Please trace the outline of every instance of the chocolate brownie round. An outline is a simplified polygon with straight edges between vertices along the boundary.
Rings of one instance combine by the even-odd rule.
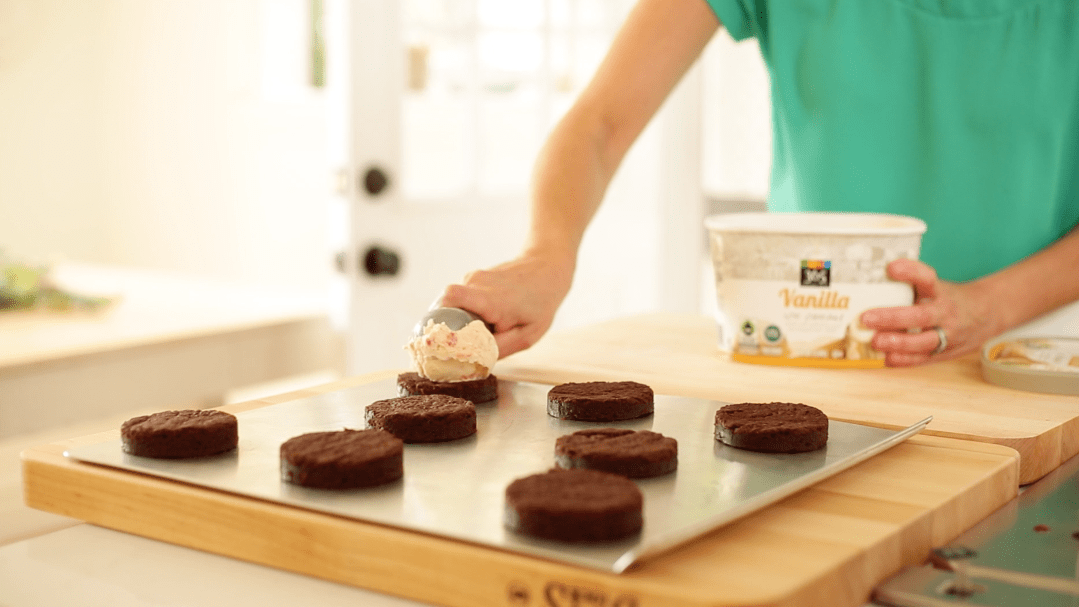
[[[377,486],[397,480],[403,476],[403,442],[387,432],[379,430],[361,430],[345,429],[340,431],[315,432],[304,434],[289,439],[280,446],[280,463],[282,480],[292,484],[321,489],[347,489]]]
[[[578,431],[558,438],[555,445],[555,464],[563,469],[584,468],[619,474],[631,478],[643,478],[659,476],[673,472],[677,467],[677,440],[654,432],[612,428],[598,428]]]
[[[596,382],[566,383],[554,387],[548,392],[547,411],[550,416],[566,420],[607,422],[639,418],[654,413],[654,392],[648,385],[630,381],[609,382],[597,381]]]
[[[475,434],[477,427],[475,406],[473,402],[462,398],[444,395],[417,395],[393,398],[374,402],[366,407],[365,417],[368,428],[386,430],[406,443],[425,443],[451,441]]]
[[[440,382],[431,380],[422,376],[415,372],[406,372],[398,375],[397,380],[398,396],[406,396],[439,394],[463,398],[478,404],[492,401],[498,399],[498,381],[496,376],[490,375],[482,379],[453,382]]]
[[[631,536],[639,532],[643,525],[643,495],[634,482],[622,476],[599,471],[579,469],[553,469],[547,472],[516,479],[506,487],[504,526],[515,532],[535,537],[570,542],[598,542],[615,540]]]
[[[717,411],[715,419],[715,438],[725,444],[742,449],[773,453],[792,453],[812,451],[824,447],[828,438],[828,417],[817,408],[802,404],[773,402],[769,403],[744,403],[727,405]]]
[[[121,425],[122,450],[133,455],[155,458],[167,458],[171,459],[201,457],[219,454],[236,448],[238,441],[238,423],[236,417],[226,412],[214,410],[172,410],[131,418]]]

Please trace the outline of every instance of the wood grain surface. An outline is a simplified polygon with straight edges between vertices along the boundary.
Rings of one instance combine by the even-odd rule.
[[[924,434],[1007,445],[1021,454],[1019,482],[1023,485],[1037,480],[1079,452],[1079,401],[1077,397],[1027,392],[998,386],[982,380],[979,355],[912,368],[880,369],[828,369],[770,366],[733,362],[719,350],[714,320],[694,315],[656,314],[620,319],[579,329],[551,333],[533,348],[498,362],[494,372],[504,379],[542,382],[558,376],[565,381],[634,380],[649,384],[656,392],[731,402],[789,401],[814,405],[836,419],[887,428],[903,428],[930,415],[934,417]]]
[[[30,449],[23,453],[25,499],[29,506],[142,536],[429,603],[453,607],[594,605],[604,607],[759,605],[764,606],[853,606],[865,604],[874,585],[904,567],[922,562],[932,547],[943,545],[1017,494],[1018,456],[1014,450],[996,445],[921,435],[806,490],[649,561],[620,576],[442,538],[230,494],[145,475],[68,460],[63,449],[117,438],[119,429]],[[391,377],[388,371],[223,409],[234,413]],[[563,377],[547,373],[545,383],[559,383]]]

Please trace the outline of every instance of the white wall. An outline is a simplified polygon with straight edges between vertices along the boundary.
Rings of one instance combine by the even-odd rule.
[[[304,83],[308,3],[298,0],[242,0],[223,3],[212,0],[1,0],[0,5],[0,246],[14,256],[44,262],[57,255],[85,261],[158,268],[231,280],[313,288],[324,288],[331,268],[326,235],[326,199],[330,185],[325,162],[324,99]]]
[[[0,245],[12,252],[37,256],[56,252],[60,246],[78,256],[101,257],[106,245],[99,236],[105,229],[100,201],[99,155],[90,153],[95,147],[97,126],[89,119],[94,107],[92,65],[100,62],[101,49],[94,43],[100,10],[91,4],[51,2],[7,1],[0,3]]]
[[[701,61],[703,76],[703,112],[702,181],[704,190],[711,198],[729,201],[763,201],[767,196],[771,166],[772,142],[769,78],[755,39],[736,42],[722,29],[706,49]]]
[[[692,70],[676,88],[629,151],[609,187],[604,201],[582,243],[574,285],[554,325],[558,328],[594,323],[614,317],[659,311],[678,312],[697,312],[700,295],[699,271],[696,262],[704,252],[702,219],[704,211],[700,164],[701,79],[699,70]]]
[[[703,110],[702,115],[701,184],[705,199],[705,214],[766,210],[772,157],[772,136],[770,86],[769,78],[755,38],[736,43],[724,29],[718,33],[706,49],[701,61]],[[713,316],[717,309],[715,282],[709,247],[705,244],[698,271],[700,291],[698,310]]]

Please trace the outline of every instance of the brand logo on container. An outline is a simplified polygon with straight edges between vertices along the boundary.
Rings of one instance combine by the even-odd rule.
[[[830,275],[831,261],[827,260],[801,260],[800,282],[802,286],[825,287],[830,286]]]

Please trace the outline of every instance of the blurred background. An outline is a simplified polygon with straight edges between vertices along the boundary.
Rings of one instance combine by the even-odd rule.
[[[530,167],[544,137],[588,81],[633,1],[612,0],[0,0],[0,259],[5,264],[4,285],[25,299],[42,290],[107,298],[101,306],[34,306],[0,312],[0,440],[140,410],[203,406],[254,398],[367,372],[408,367],[403,348],[413,325],[446,284],[516,254],[526,228]],[[710,312],[713,299],[702,217],[717,211],[764,208],[771,151],[767,77],[754,42],[736,44],[721,32],[629,153],[583,246],[576,282],[553,330],[641,312]]]

